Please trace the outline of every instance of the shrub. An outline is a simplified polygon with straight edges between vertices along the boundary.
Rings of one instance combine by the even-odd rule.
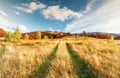
[[[48,39],[48,35],[47,37],[45,34],[44,39]]]
[[[22,36],[22,35],[19,29],[16,29],[15,33],[14,31],[15,40],[18,41]]]
[[[19,29],[16,29],[16,31],[14,33],[10,32],[7,33],[5,37],[5,41],[12,42],[18,42],[22,36],[22,35]]]
[[[29,39],[29,35],[27,34],[25,34],[24,39],[27,40]]]
[[[111,36],[111,40],[114,40],[114,36]]]
[[[5,37],[5,41],[12,42],[14,41],[14,34],[11,32],[7,32],[6,36]]]
[[[37,31],[36,35],[36,39],[41,39],[41,32],[39,31]]]

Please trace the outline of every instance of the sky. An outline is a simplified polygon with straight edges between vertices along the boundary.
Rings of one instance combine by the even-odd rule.
[[[0,0],[0,28],[2,28],[7,31],[13,31],[17,28],[18,28],[22,31],[20,32],[31,32],[39,30],[58,31],[64,32],[79,33],[84,32],[82,31],[91,32],[101,32],[116,33],[120,33],[120,0]]]

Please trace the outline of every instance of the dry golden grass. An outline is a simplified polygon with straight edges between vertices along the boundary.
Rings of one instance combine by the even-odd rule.
[[[54,43],[43,42],[43,44],[41,41],[41,43],[30,46],[29,45],[15,46],[11,45],[5,46],[5,51],[1,58],[0,59],[0,78],[28,78],[28,75],[30,75],[32,71],[36,69],[37,65],[40,65],[43,61],[44,63],[44,60],[52,51],[56,44],[56,42]]]
[[[52,61],[51,66],[48,71],[49,71],[49,72],[46,77],[47,78],[77,78],[77,75],[74,73],[73,68],[71,64],[71,62],[70,55],[68,53],[65,42],[60,42],[57,53],[56,54],[56,58]]]
[[[120,56],[120,41],[115,40],[115,41],[104,39],[98,39],[86,37],[79,37],[75,38],[72,37],[68,38],[59,39],[35,40],[30,40],[26,41],[22,40],[21,41],[20,43],[13,43],[3,42],[0,44],[5,45],[5,51],[0,58],[0,78],[28,78],[29,75],[33,73],[33,71],[37,70],[37,67],[41,65],[45,60],[46,57],[50,55],[55,46],[58,42],[60,43],[58,49],[57,54],[56,52],[56,57],[52,60],[50,68],[48,69],[48,73],[46,76],[46,78],[77,78],[77,76],[74,71],[73,68],[71,59],[66,47],[65,42],[70,43],[70,44],[75,51],[79,54],[81,58],[88,62],[93,69],[99,72],[98,76],[100,76],[97,78],[120,78],[120,60],[119,62]],[[21,44],[22,42],[22,46]]]
[[[75,50],[80,56],[80,57],[87,61],[93,68],[99,72],[99,77],[102,78],[120,78],[120,60],[119,62],[120,56],[120,41],[116,41],[106,40],[105,39],[101,40],[102,39],[88,38],[84,39],[80,38],[80,39],[77,43],[76,41],[76,45],[75,43],[71,43],[71,45],[74,51]]]

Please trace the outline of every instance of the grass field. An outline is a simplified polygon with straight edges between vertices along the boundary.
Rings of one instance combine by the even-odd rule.
[[[75,38],[65,38],[53,40],[39,40],[25,41],[23,40],[19,43],[5,43],[1,41],[0,50],[0,78],[120,78],[120,60],[119,62],[120,56],[120,41],[115,40],[99,39],[92,38],[86,37],[79,37]],[[3,45],[4,43],[4,47]]]

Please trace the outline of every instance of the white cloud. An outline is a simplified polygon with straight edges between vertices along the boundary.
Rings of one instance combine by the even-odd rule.
[[[91,31],[92,33],[92,31],[99,30],[101,32],[107,32],[116,33],[120,33],[120,21],[119,23],[120,19],[119,17],[115,17],[113,18],[112,18],[105,22],[97,25],[92,26],[94,27],[89,27],[85,30],[87,31]]]
[[[7,16],[8,16],[4,11],[0,10],[0,15]]]
[[[48,7],[45,5],[41,3],[35,2],[30,2],[29,4],[27,3],[23,3],[19,6],[11,6],[14,8],[18,10],[20,10],[28,13],[32,13],[33,11],[40,10],[40,11],[44,16],[46,19],[58,20],[62,21],[73,18],[79,18],[83,15],[81,13],[75,12],[71,10],[66,7],[60,8],[60,6],[59,5],[53,6],[48,6]],[[19,15],[18,12],[17,15]]]
[[[25,3],[27,4],[22,4],[19,6],[11,6],[14,8],[28,13],[31,13],[36,10],[45,8],[47,6],[41,3],[32,2],[29,4]]]
[[[54,31],[52,27],[49,27],[50,32],[51,31]]]
[[[17,11],[13,12],[17,15],[20,15],[20,12]]]
[[[28,30],[25,25],[18,25],[18,29],[22,30],[20,31],[23,32],[28,32]]]
[[[96,0],[91,0],[86,7],[85,11],[83,12],[86,13],[89,11],[90,11],[90,10],[93,5],[93,2],[94,4]]]
[[[29,30],[25,27],[27,26],[16,24],[5,19],[1,17],[0,18],[0,28],[2,28],[6,31],[13,31],[17,28],[18,28],[22,31],[20,32],[27,32]]]
[[[92,6],[90,10],[93,12],[89,12],[82,16],[84,17],[77,19],[72,22],[68,24],[67,25],[65,29],[65,31],[74,32],[80,32],[84,31],[91,32],[109,32],[116,33],[120,33],[120,21],[119,23],[120,19],[120,0],[106,0],[101,3],[102,4],[95,3],[95,6],[94,3]],[[96,5],[96,4],[98,5],[97,7]],[[96,9],[93,8],[95,8],[96,6]]]
[[[60,8],[61,7],[57,5],[55,6],[50,6],[45,9],[42,10],[42,14],[44,15],[46,19],[58,20],[63,21],[67,19],[75,18],[79,18],[83,15],[82,14],[75,12],[71,10],[66,7]]]
[[[7,31],[11,30],[9,29],[13,30],[15,28],[13,27],[17,25],[5,19],[0,17],[0,27],[6,30]]]

